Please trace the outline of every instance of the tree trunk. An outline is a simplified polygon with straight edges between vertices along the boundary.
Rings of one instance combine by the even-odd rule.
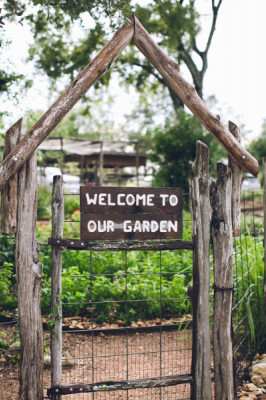
[[[15,254],[16,258],[16,270],[18,290],[19,327],[20,329],[21,351],[20,384],[20,400],[43,400],[43,338],[42,323],[40,305],[41,280],[42,276],[42,266],[39,260],[37,249],[36,236],[37,194],[37,159],[35,153],[31,159],[27,162],[18,174],[18,212],[17,223],[16,246]]]

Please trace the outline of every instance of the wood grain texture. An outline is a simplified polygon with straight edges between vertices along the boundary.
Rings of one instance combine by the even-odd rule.
[[[166,54],[154,41],[135,16],[135,32],[133,42],[144,55],[149,60],[162,76],[167,83],[182,101],[192,112],[207,130],[218,140],[237,163],[240,166],[255,176],[257,176],[259,170],[259,166],[257,161],[231,134],[221,123],[219,117],[213,115],[207,108],[204,102],[198,95],[194,87],[189,84],[182,76],[180,72],[179,65]]]
[[[230,155],[228,158],[228,165],[232,172],[232,203],[231,207],[232,217],[232,228],[234,237],[240,236],[241,232],[241,199],[242,177],[242,168],[238,166],[238,164],[233,160]],[[239,128],[233,122],[229,121],[229,130],[236,139],[241,143],[241,132]]]
[[[152,251],[175,250],[193,250],[194,246],[193,242],[189,241],[174,240],[144,241],[118,241],[114,242],[110,241],[85,241],[73,239],[65,239],[57,240],[50,238],[48,242],[50,245],[57,246],[61,247],[63,249],[88,250],[101,252],[102,251]]]
[[[112,39],[85,68],[71,84],[61,95],[58,99],[32,128],[28,132],[10,154],[6,158],[2,163],[0,167],[0,190],[4,187],[9,179],[21,168],[26,161],[42,142],[89,89],[112,65],[117,57],[121,52],[132,40],[134,32],[134,21],[132,20],[130,24],[126,23],[123,27],[119,29]]]
[[[215,400],[230,400],[234,398],[233,372],[233,350],[232,327],[232,310],[233,288],[233,270],[232,266],[233,248],[231,205],[232,179],[231,173],[225,165],[221,164],[217,164],[217,180],[211,184],[211,200],[213,212],[212,221],[212,234],[213,252],[214,274],[214,312],[213,335],[215,382]]]
[[[60,247],[52,246],[52,262],[51,285],[51,310],[53,325],[51,332],[51,383],[52,387],[61,385],[62,371],[62,301],[60,297],[62,294],[62,251]],[[53,181],[52,212],[52,238],[55,240],[61,239],[63,234],[64,214],[63,178],[62,176],[54,176]],[[54,400],[60,400],[61,396],[55,393],[52,398]]]
[[[113,391],[122,390],[129,390],[136,389],[168,387],[180,384],[191,383],[192,379],[191,375],[187,375],[179,375],[156,378],[138,379],[134,380],[120,381],[112,381],[100,382],[88,384],[80,384],[64,385],[60,387],[56,388],[49,388],[47,391],[47,395],[50,396],[56,392],[64,395],[78,393],[101,392]]]
[[[43,337],[40,301],[42,270],[42,266],[39,260],[37,249],[36,234],[37,200],[37,159],[35,153],[31,159],[27,161],[23,168],[19,171],[18,178],[18,209],[15,258],[16,262],[16,271],[18,291],[18,300],[19,320],[21,347],[20,386],[20,400],[43,400]]]
[[[209,193],[209,154],[208,147],[203,143],[198,140],[196,160],[192,165],[194,176],[190,181],[190,190],[192,225],[192,231],[194,247],[193,258],[193,332],[192,355],[192,372],[193,380],[191,394],[191,400],[211,400],[211,376],[210,345],[210,315],[209,306],[210,300],[209,296],[210,286],[210,263],[209,259],[210,239],[210,225],[211,211]]]
[[[2,191],[1,196],[1,228],[2,234],[8,235],[16,232],[17,218],[17,173],[8,182]],[[6,132],[3,159],[5,159],[8,155],[16,146],[19,142],[21,138],[22,119],[20,119]]]

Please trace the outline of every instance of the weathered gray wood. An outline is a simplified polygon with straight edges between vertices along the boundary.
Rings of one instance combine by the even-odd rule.
[[[228,158],[228,165],[232,172],[232,206],[231,210],[232,214],[232,228],[234,237],[241,235],[241,199],[242,177],[242,168],[238,166],[238,164],[233,160],[230,155]],[[240,143],[241,141],[241,132],[239,128],[233,122],[229,121],[229,130]]]
[[[240,166],[255,176],[257,176],[259,170],[259,166],[257,161],[231,134],[221,123],[219,117],[213,115],[207,108],[205,104],[198,95],[194,87],[189,84],[182,76],[178,64],[168,56],[164,52],[154,41],[135,16],[135,32],[133,40],[134,43],[149,61],[150,61],[163,77],[167,83],[182,101],[193,113],[196,117],[206,128],[224,147],[228,152]]]
[[[16,271],[18,291],[19,326],[20,330],[21,348],[20,387],[20,400],[43,400],[43,340],[42,323],[40,305],[40,301],[42,270],[42,266],[39,260],[37,249],[36,234],[37,200],[37,159],[35,153],[30,160],[28,160],[18,175],[18,209],[15,258],[16,260]]]
[[[264,196],[263,194],[264,213],[264,297],[265,313],[266,315],[266,157],[263,157],[263,190]]]
[[[212,224],[213,259],[214,265],[214,311],[213,334],[215,381],[215,398],[218,400],[230,400],[234,398],[233,371],[232,309],[233,283],[232,257],[233,253],[232,228],[231,205],[232,180],[230,171],[224,164],[217,164],[217,180],[211,186],[211,199],[213,211]]]
[[[134,23],[132,19],[131,23],[127,23],[121,28],[117,32],[112,39],[88,65],[62,94],[59,98],[41,118],[28,132],[16,147],[3,162],[0,167],[0,190],[4,187],[9,179],[13,176],[31,155],[39,145],[59,123],[68,112],[88,90],[111,66],[117,57],[125,47],[131,42],[134,32]]]
[[[8,235],[16,232],[17,218],[17,173],[8,182],[2,191],[1,196],[1,228],[2,234]],[[6,132],[3,158],[4,160],[7,156],[15,147],[20,141],[21,135],[22,119],[20,119]]]
[[[100,382],[89,384],[82,384],[64,385],[60,387],[56,388],[49,388],[47,391],[47,395],[50,396],[55,392],[60,393],[65,395],[70,394],[81,393],[98,392],[102,392],[122,390],[126,390],[135,389],[168,387],[186,383],[191,383],[192,379],[191,375],[179,375],[156,378],[138,379],[134,380],[120,381],[112,381]]]
[[[107,241],[84,241],[73,239],[65,239],[57,240],[50,238],[48,243],[51,245],[58,246],[64,249],[75,249],[80,250],[103,251],[146,251],[180,250],[192,250],[194,246],[193,242],[187,241],[176,240],[158,241],[147,241],[143,242],[133,241],[119,241],[115,242]]]
[[[209,296],[210,286],[210,264],[209,259],[210,237],[210,225],[211,211],[209,193],[209,154],[208,147],[198,140],[197,145],[197,154],[196,159],[192,166],[194,178],[190,180],[190,196],[191,202],[192,232],[194,245],[193,262],[193,333],[192,356],[192,374],[193,380],[191,394],[191,400],[207,400],[211,399],[211,378],[210,345]]]
[[[51,312],[53,324],[51,331],[51,383],[52,387],[59,386],[61,385],[62,371],[62,301],[60,297],[62,293],[62,287],[61,283],[62,279],[62,251],[60,247],[52,246],[52,263],[51,286]],[[52,214],[52,238],[56,240],[61,239],[63,234],[64,214],[63,178],[62,176],[55,176],[53,180]],[[60,400],[61,396],[56,392],[52,398],[54,400]]]

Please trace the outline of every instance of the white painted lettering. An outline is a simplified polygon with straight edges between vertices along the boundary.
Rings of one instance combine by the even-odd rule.
[[[145,194],[141,195],[140,194],[136,194],[136,206],[139,206],[141,202],[144,207],[146,204],[146,196]]]
[[[124,224],[123,229],[123,231],[126,232],[132,232],[132,226],[129,224],[131,224],[131,220],[125,220],[123,226]]]
[[[167,229],[168,225],[166,220],[162,220],[161,222],[160,220],[160,232],[165,233],[169,231]]]
[[[117,204],[121,206],[125,206],[126,205],[124,201],[123,203],[121,198],[126,196],[124,195],[126,194],[120,193],[119,195],[118,193],[117,200]]]
[[[134,226],[134,230],[133,231],[135,232],[140,231],[138,232],[142,232],[142,226],[140,221],[138,220],[137,219]]]
[[[108,203],[108,205],[111,206],[115,206],[116,204],[116,203],[111,201],[111,194],[108,194],[107,197],[108,201],[107,199]]]
[[[175,195],[170,195],[169,200],[171,206],[176,206],[178,203],[178,197]]]
[[[94,197],[92,198],[91,199],[88,193],[86,193],[86,198],[88,206],[89,205],[94,204],[92,205],[96,205],[97,201],[97,194],[94,194]]]
[[[130,194],[129,193],[126,197],[126,201],[127,205],[131,206],[134,205],[135,201],[135,199],[134,195]]]
[[[142,226],[143,232],[150,232],[150,221],[144,220],[143,219]]]
[[[154,194],[148,194],[147,197],[147,206],[154,206],[154,200],[153,202]]]
[[[95,221],[91,220],[89,221],[87,227],[88,225],[88,231],[92,233],[96,231],[97,227],[97,225]]]
[[[98,231],[101,232],[106,232],[107,225],[107,221],[104,220],[104,222],[103,220],[101,224],[101,221],[98,221]]]
[[[110,220],[107,220],[107,232],[114,232],[114,221]]]
[[[170,196],[166,194],[160,194],[160,196],[162,200],[162,206],[165,206],[166,204],[166,199]]]
[[[151,232],[155,232],[158,231],[159,227],[159,223],[158,225],[157,221],[151,221],[150,226]]]
[[[173,232],[178,232],[178,221],[168,221],[168,232],[175,231]]]
[[[99,196],[99,205],[103,206],[106,205],[106,201],[105,196],[106,198],[106,193],[100,193]]]

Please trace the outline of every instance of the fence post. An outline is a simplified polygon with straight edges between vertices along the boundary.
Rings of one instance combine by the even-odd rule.
[[[43,337],[40,301],[42,270],[42,266],[39,260],[37,249],[36,234],[37,200],[37,161],[36,152],[30,159],[26,162],[18,174],[18,199],[16,245],[15,251],[17,283],[18,289],[18,299],[19,321],[21,345],[20,389],[19,399],[23,400],[43,400]]]
[[[264,302],[265,314],[266,312],[266,157],[263,157],[263,190],[264,196],[263,194],[264,213]]]
[[[192,166],[194,178],[190,180],[190,190],[192,225],[192,232],[194,245],[193,260],[193,333],[192,356],[192,374],[193,380],[191,394],[191,399],[196,400],[207,400],[211,399],[211,382],[210,359],[210,332],[209,309],[210,273],[209,248],[210,248],[210,221],[211,211],[209,193],[209,152],[208,147],[203,143],[197,140],[197,152],[196,159]]]
[[[241,198],[242,176],[242,169],[234,160],[231,156],[228,156],[228,165],[232,172],[232,201],[231,205],[232,219],[232,229],[234,237],[240,236],[241,232]],[[229,130],[238,141],[241,142],[241,132],[239,128],[233,122],[229,121]]]
[[[234,398],[233,372],[233,360],[232,319],[233,276],[232,265],[233,248],[232,233],[231,200],[232,184],[231,173],[225,165],[219,163],[217,166],[217,180],[211,184],[211,198],[213,211],[212,222],[212,235],[213,251],[214,273],[214,313],[213,332],[214,354],[215,384],[215,398],[218,400],[230,400]]]
[[[16,232],[17,220],[17,174],[15,174],[8,182],[2,191],[1,200],[1,229],[2,233],[8,235]],[[19,142],[21,137],[22,117],[6,132],[3,159],[5,159],[10,152],[14,149]]]
[[[51,286],[51,320],[53,321],[51,333],[51,387],[57,387],[61,385],[62,369],[62,302],[60,297],[62,293],[61,279],[62,267],[62,250],[57,246],[52,246],[52,263]],[[52,239],[61,239],[63,233],[64,213],[63,181],[63,176],[54,176],[53,181],[52,213]],[[55,394],[52,400],[60,400],[61,398],[60,394]]]

